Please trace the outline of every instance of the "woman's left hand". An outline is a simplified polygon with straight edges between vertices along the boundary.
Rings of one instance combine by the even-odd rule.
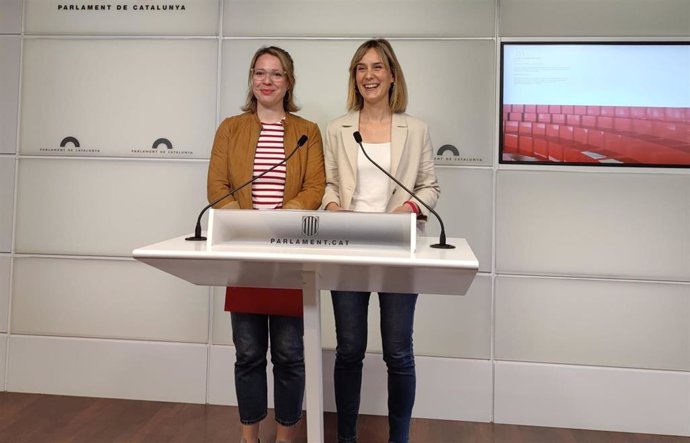
[[[410,213],[414,212],[410,206],[405,204],[402,205],[395,208],[390,212],[394,213]]]

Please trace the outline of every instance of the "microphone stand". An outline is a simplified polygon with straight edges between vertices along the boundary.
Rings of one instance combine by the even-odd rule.
[[[417,201],[420,203],[434,215],[439,222],[441,230],[439,239],[439,243],[430,245],[430,247],[438,249],[454,249],[456,246],[446,243],[446,237],[445,228],[441,218],[437,212],[427,204],[420,199],[391,174],[374,161],[367,153],[363,146],[361,134],[357,130],[353,134],[354,139],[361,149],[366,158],[375,166],[385,174]]]
[[[237,192],[278,167],[284,164],[305,144],[308,139],[307,135],[302,135],[298,141],[295,148],[285,159],[258,175],[252,178],[235,189],[217,199],[206,206],[202,210],[199,214],[195,227],[194,236],[185,238],[186,241],[204,241],[208,238],[201,235],[201,220],[204,213],[210,208],[224,199],[233,195]]]

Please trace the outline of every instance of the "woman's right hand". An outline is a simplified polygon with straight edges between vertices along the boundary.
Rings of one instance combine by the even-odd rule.
[[[331,202],[326,205],[325,209],[329,211],[342,211],[344,210],[340,205],[335,202]]]

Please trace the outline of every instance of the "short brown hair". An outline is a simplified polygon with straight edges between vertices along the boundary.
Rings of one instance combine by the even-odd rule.
[[[391,44],[385,39],[373,39],[365,42],[357,49],[351,61],[349,69],[348,96],[347,105],[349,111],[358,111],[362,109],[363,105],[363,99],[357,87],[356,80],[356,75],[357,65],[361,60],[369,49],[374,49],[378,53],[386,68],[392,75],[394,80],[389,90],[389,107],[393,113],[405,112],[408,99],[406,84],[402,70]]]
[[[266,54],[272,55],[279,59],[285,73],[288,84],[287,90],[283,100],[283,107],[286,112],[297,112],[299,108],[294,101],[294,91],[295,83],[294,64],[293,60],[289,53],[283,49],[275,46],[264,47],[257,50],[251,61],[248,77],[248,92],[245,104],[241,109],[247,111],[255,113],[257,109],[257,100],[253,93],[252,86],[252,71],[259,57]]]

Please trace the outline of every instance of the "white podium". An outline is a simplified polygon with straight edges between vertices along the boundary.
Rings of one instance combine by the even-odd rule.
[[[327,289],[457,295],[465,295],[478,269],[478,261],[466,241],[460,238],[447,239],[456,249],[435,249],[430,247],[438,239],[415,236],[413,216],[405,214],[364,214],[360,213],[299,211],[273,211],[268,215],[260,211],[212,210],[209,219],[209,240],[202,242],[185,241],[185,237],[179,237],[133,250],[134,258],[197,285],[303,289],[306,392],[308,442],[323,442],[323,397],[320,304],[320,290]]]

